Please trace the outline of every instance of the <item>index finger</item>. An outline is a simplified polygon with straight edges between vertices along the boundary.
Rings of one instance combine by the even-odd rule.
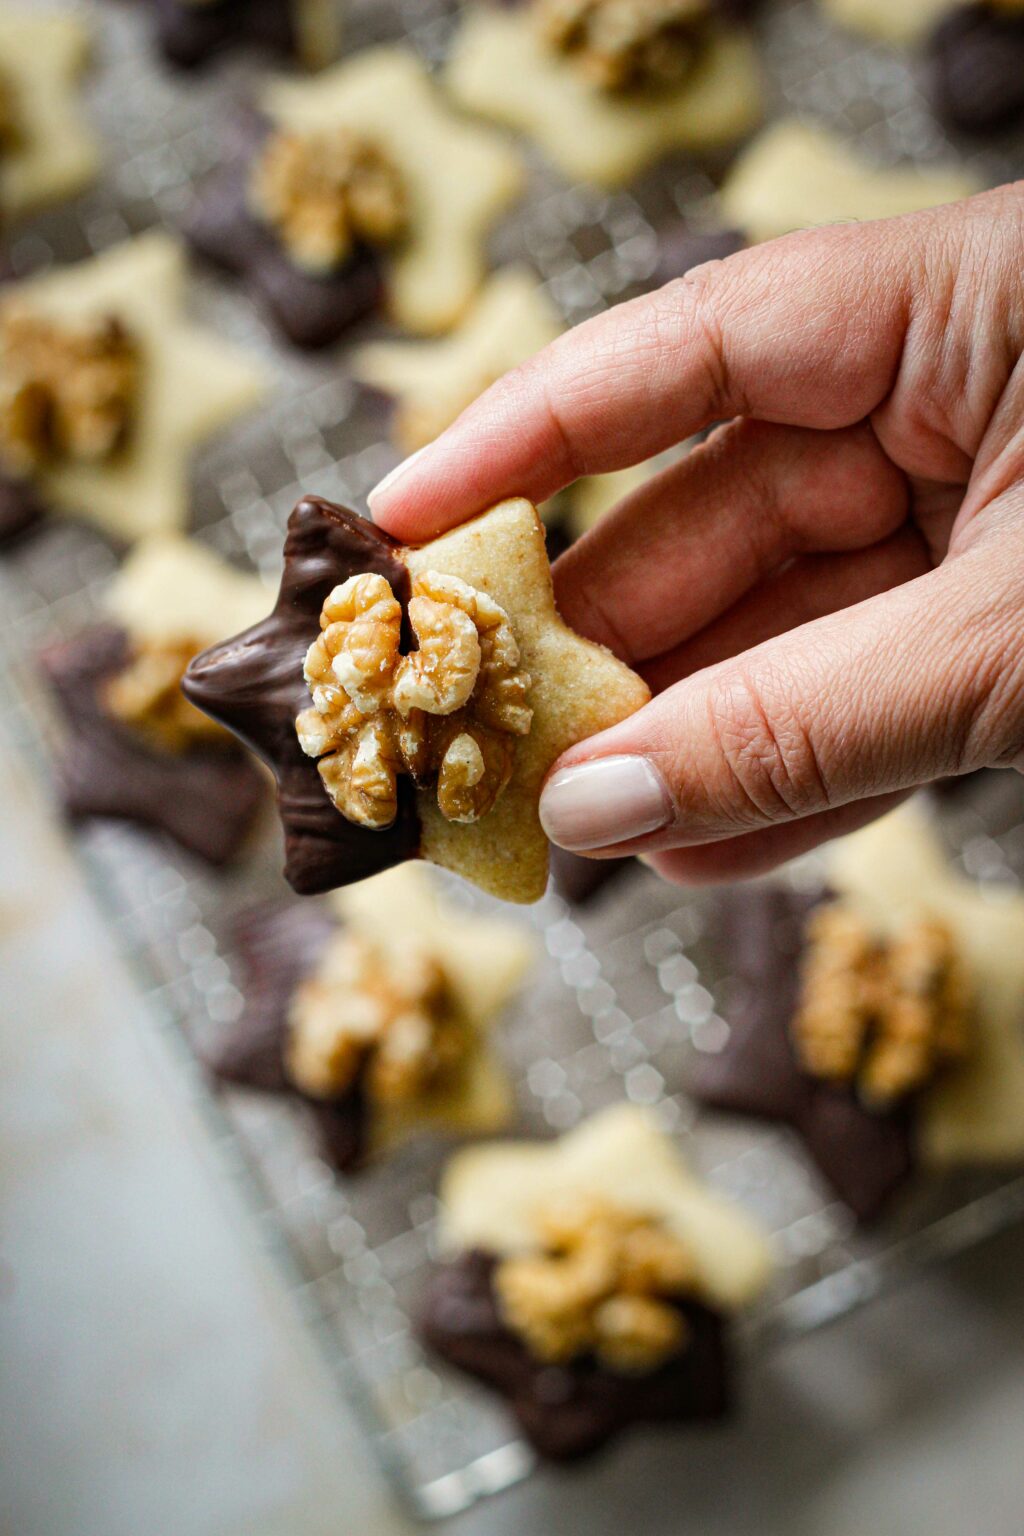
[[[369,497],[374,519],[396,537],[423,541],[511,494],[541,502],[583,474],[600,473],[640,462],[717,420],[741,414],[802,426],[829,428],[857,423],[879,405],[891,387],[908,321],[911,262],[905,259],[924,215],[885,223],[822,229],[787,237],[702,267],[642,298],[620,305],[567,333],[491,387],[435,441],[387,477]]]

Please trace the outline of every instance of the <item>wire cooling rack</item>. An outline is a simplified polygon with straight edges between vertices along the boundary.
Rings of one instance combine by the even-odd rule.
[[[230,939],[234,918],[251,903],[283,895],[276,830],[269,813],[237,869],[215,877],[166,843],[118,823],[93,824],[76,839],[123,952],[135,966],[227,1167],[237,1176],[297,1302],[410,1507],[426,1517],[446,1516],[528,1474],[533,1460],[494,1398],[440,1367],[420,1351],[411,1322],[433,1248],[436,1181],[447,1149],[430,1141],[344,1182],[323,1163],[297,1106],[239,1091],[214,1094],[199,1063],[241,1012],[241,980]],[[752,1350],[823,1324],[912,1271],[1024,1215],[1024,1178],[968,1178],[910,1191],[890,1221],[867,1237],[857,1234],[787,1131],[699,1111],[684,1093],[694,1055],[722,1048],[729,976],[709,939],[706,901],[666,887],[638,867],[582,912],[553,895],[515,918],[535,930],[539,954],[535,979],[501,1034],[516,1089],[521,1134],[561,1133],[604,1104],[624,1097],[649,1106],[710,1183],[747,1206],[771,1230],[779,1266],[771,1296],[743,1326],[741,1342]],[[196,315],[271,360],[279,388],[265,410],[227,433],[197,461],[194,502],[196,536],[234,561],[276,574],[287,513],[303,491],[357,504],[393,462],[384,407],[359,392],[344,373],[344,352],[310,361],[277,346],[235,285],[197,272],[193,300]],[[85,256],[146,227],[175,223],[218,151],[218,122],[259,78],[253,59],[233,58],[200,75],[174,76],[152,59],[145,5],[79,3],[98,39],[89,102],[107,146],[107,169],[96,188],[14,236],[8,253],[16,273]],[[841,37],[805,0],[771,6],[761,34],[773,105],[821,118],[880,161],[966,159],[984,182],[1006,180],[1024,167],[1021,137],[971,151],[950,141],[930,118],[911,65],[879,48]],[[530,261],[569,323],[642,289],[656,265],[658,225],[679,212],[706,216],[714,183],[708,172],[677,164],[616,195],[565,185],[531,153],[529,196],[493,239],[494,258]],[[48,777],[59,734],[33,660],[43,642],[70,636],[95,617],[117,553],[86,526],[56,520],[0,564],[0,731]],[[1019,882],[1024,874],[1024,786],[1015,775],[991,776],[945,803],[940,819],[952,853],[975,879]],[[406,36],[429,63],[443,58],[457,8],[448,0],[353,0],[347,46]],[[448,879],[450,899],[473,909],[495,904]],[[789,872],[796,883],[820,877],[812,857]]]

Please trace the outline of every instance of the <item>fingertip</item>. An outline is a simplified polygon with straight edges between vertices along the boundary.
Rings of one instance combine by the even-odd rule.
[[[420,508],[415,494],[419,477],[417,471],[423,464],[424,456],[433,445],[428,443],[403,460],[379,481],[368,494],[367,500],[372,520],[385,531],[397,538],[409,538],[416,532]]]

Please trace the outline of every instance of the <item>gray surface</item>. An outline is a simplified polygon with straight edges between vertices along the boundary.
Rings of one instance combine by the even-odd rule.
[[[0,1154],[6,1182],[0,1244],[1,1529],[12,1536],[216,1536],[399,1531],[405,1529],[347,1412],[340,1412],[236,1196],[215,1162],[158,1039],[144,1028],[144,1010],[53,826],[20,767],[0,755],[0,1039]],[[1024,1410],[1024,1231],[1005,1236],[837,1327],[778,1353],[747,1382],[745,1416],[728,1431],[635,1441],[588,1470],[540,1477],[455,1522],[459,1533],[604,1532],[859,1536],[1020,1536],[1024,1483],[1019,1447]]]

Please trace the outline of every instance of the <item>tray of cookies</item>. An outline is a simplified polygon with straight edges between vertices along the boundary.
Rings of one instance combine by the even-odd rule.
[[[800,225],[925,207],[1010,178],[1024,166],[1024,104],[1005,50],[1024,46],[1014,7],[928,0],[902,28],[873,0],[655,5],[656,37],[601,31],[618,0],[282,0],[24,5],[0,10],[0,391],[0,719],[65,814],[122,947],[299,1306],[411,1508],[441,1518],[525,1476],[539,1457],[570,1461],[634,1427],[715,1420],[742,1401],[743,1363],[1024,1214],[1024,895],[1024,796],[1015,775],[988,774],[923,796],[908,810],[767,880],[716,895],[669,888],[638,864],[549,857],[535,814],[539,782],[562,747],[643,703],[640,679],[562,624],[553,606],[547,560],[650,472],[648,465],[579,482],[539,512],[518,499],[421,548],[398,546],[352,510],[395,461],[430,440],[491,382],[579,320],[704,261]]]

